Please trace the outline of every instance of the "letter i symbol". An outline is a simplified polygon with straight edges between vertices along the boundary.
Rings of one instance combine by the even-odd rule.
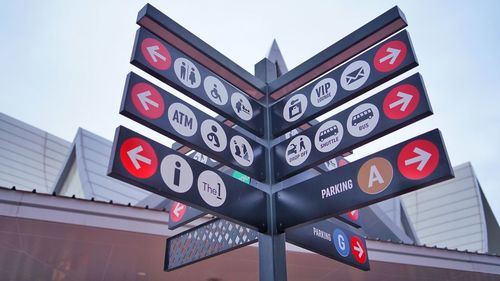
[[[179,186],[180,182],[180,172],[181,163],[178,161],[175,162],[174,175],[173,184],[177,186]]]

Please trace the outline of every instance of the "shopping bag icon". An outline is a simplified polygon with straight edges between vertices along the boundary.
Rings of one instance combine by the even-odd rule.
[[[296,99],[291,101],[290,106],[288,110],[288,114],[290,119],[302,113],[302,104],[298,98]]]

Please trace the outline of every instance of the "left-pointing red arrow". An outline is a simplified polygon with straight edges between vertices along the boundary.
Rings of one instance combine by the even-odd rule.
[[[170,212],[170,219],[175,222],[177,222],[181,220],[185,213],[187,208],[187,206],[181,203],[177,202],[173,202]]]
[[[162,116],[165,110],[164,101],[161,95],[157,89],[153,86],[147,83],[142,83],[142,82],[134,85],[131,92],[131,96],[133,104],[136,110],[144,116],[152,119],[156,119]]]
[[[165,46],[159,41],[155,39],[151,38],[145,38],[141,43],[141,50],[142,54],[149,64],[155,68],[161,70],[166,70],[170,68],[171,64],[171,56],[169,52]]]
[[[149,143],[139,138],[130,138],[123,142],[120,149],[120,158],[123,165],[126,170],[131,174],[136,177],[141,178],[148,178],[152,176],[156,171],[157,167],[157,159],[155,151]]]

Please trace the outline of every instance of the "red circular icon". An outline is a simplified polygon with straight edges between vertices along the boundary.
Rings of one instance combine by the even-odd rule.
[[[374,58],[374,65],[377,70],[381,72],[388,72],[393,70],[399,66],[404,60],[406,56],[407,52],[407,48],[404,42],[398,40],[394,40],[387,43],[382,46],[377,52]]]
[[[352,210],[347,213],[347,215],[351,220],[356,221],[359,219],[359,211],[357,210]]]
[[[142,82],[134,85],[131,92],[133,105],[144,116],[152,119],[156,119],[162,116],[164,112],[164,102],[162,97],[155,87],[147,83],[142,83]]]
[[[420,94],[418,90],[415,86],[408,84],[404,84],[396,87],[391,90],[387,95],[384,100],[383,106],[383,110],[386,116],[391,119],[402,119],[408,116],[416,109],[420,99]]]
[[[150,65],[160,70],[164,70],[168,69],[171,65],[171,56],[169,52],[165,46],[159,41],[155,39],[151,38],[147,38],[142,41],[141,46],[141,51],[143,55]]]
[[[358,263],[363,264],[366,262],[367,258],[367,252],[365,247],[362,241],[359,237],[355,236],[351,236],[350,244],[351,250],[355,259]]]
[[[348,164],[347,160],[344,159],[340,159],[338,162],[338,167],[341,167]]]
[[[185,213],[187,208],[187,206],[181,203],[177,202],[173,202],[170,209],[170,219],[174,222],[178,222],[181,220]]]
[[[404,146],[398,156],[398,168],[402,175],[409,179],[416,180],[424,178],[430,175],[436,168],[439,162],[439,152],[437,147],[431,142],[427,140],[415,140]]]
[[[150,177],[156,172],[157,166],[157,157],[154,150],[150,144],[144,140],[139,138],[130,138],[123,142],[120,148],[120,158],[123,165],[128,172],[134,176],[142,179]]]

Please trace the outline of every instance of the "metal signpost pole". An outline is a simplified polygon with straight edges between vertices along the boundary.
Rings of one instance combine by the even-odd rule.
[[[269,195],[267,201],[267,233],[260,232],[258,240],[259,244],[259,272],[260,280],[287,281],[286,262],[285,234],[277,232],[275,205],[275,197],[271,194],[273,193],[272,186],[274,177],[273,154],[271,150],[272,144],[272,136],[270,104],[271,100],[268,94],[266,95],[265,134],[264,133],[266,152],[266,171],[267,169],[266,191]],[[278,77],[276,65],[267,59],[264,59],[255,65],[255,75],[267,84]]]

